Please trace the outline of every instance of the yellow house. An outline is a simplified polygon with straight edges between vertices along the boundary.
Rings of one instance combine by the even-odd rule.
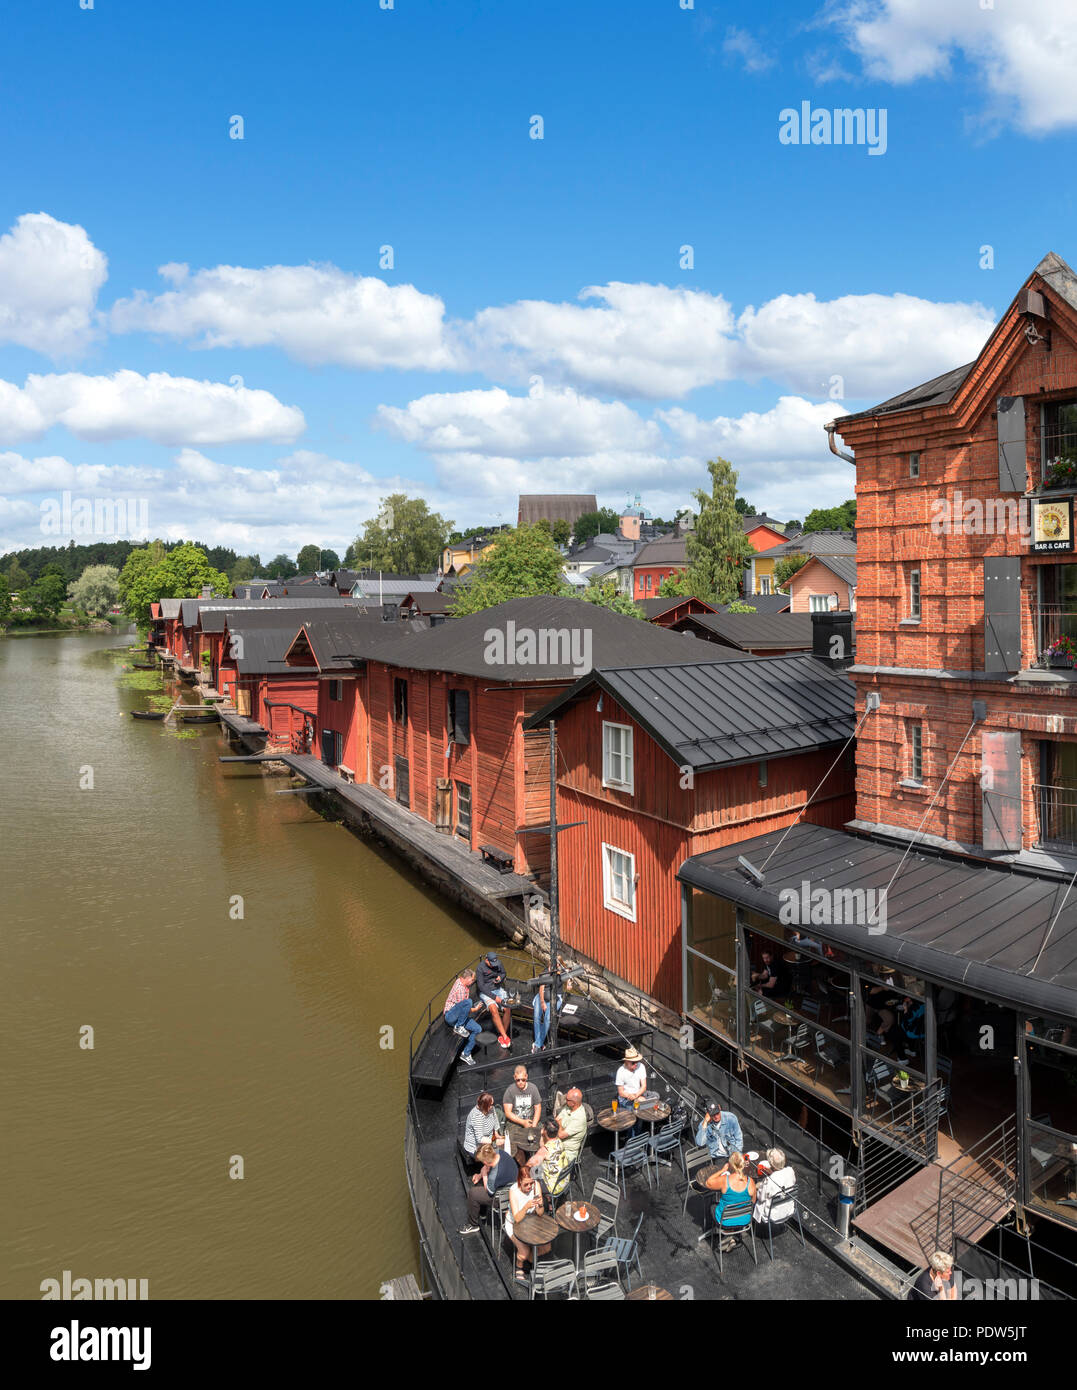
[[[480,534],[446,546],[442,555],[442,570],[444,574],[454,573],[459,577],[468,573],[483,555],[489,552],[496,543],[498,538]]]

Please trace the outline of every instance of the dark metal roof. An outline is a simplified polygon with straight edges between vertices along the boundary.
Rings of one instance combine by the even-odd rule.
[[[706,603],[708,608],[714,611],[717,606],[700,599],[686,596],[684,597],[660,597],[636,600],[637,606],[641,609],[648,620],[653,620],[683,603],[690,602]]]
[[[696,624],[714,633],[723,641],[742,650],[789,649],[800,647],[810,651],[812,647],[812,619],[809,613],[756,613],[751,614],[733,613],[691,614],[683,621]]]
[[[652,735],[674,761],[700,771],[812,750],[849,739],[855,728],[855,688],[848,677],[810,655],[762,658],[747,656],[690,665],[651,665],[634,669],[597,669],[526,721],[525,728],[537,727],[583,696],[593,683],[604,689]]]
[[[292,629],[294,643],[301,631],[306,634],[319,669],[348,669],[355,660],[365,659],[372,648],[394,640],[402,640],[406,631],[428,630],[428,625],[423,618],[386,621],[379,611],[364,612],[353,610],[347,613],[334,613],[305,618]]]
[[[856,561],[846,556],[814,555],[813,559],[836,576],[847,585],[855,587],[857,582],[857,572]]]
[[[788,612],[790,605],[790,599],[788,594],[772,594],[768,595],[751,595],[737,601],[751,606],[759,613],[777,613]],[[729,604],[714,605],[718,612],[729,612]]]
[[[856,537],[852,532],[827,530],[815,532],[805,532],[790,540],[756,553],[755,558],[772,557],[776,558],[793,554],[826,555],[856,555]]]
[[[811,932],[907,971],[1040,1012],[1077,1017],[1077,897],[1071,896],[1060,914],[1067,884],[992,866],[948,859],[918,849],[909,852],[885,901],[885,932],[869,935],[864,925],[812,925]],[[692,857],[682,864],[678,877],[690,884],[778,919],[781,889],[800,891],[804,880],[813,888],[885,890],[906,852],[903,848],[804,823],[791,829],[765,870],[765,885],[759,889],[736,866],[741,854],[760,870],[782,838],[782,831]],[[1037,965],[1036,960],[1057,912],[1058,918]]]
[[[197,621],[203,632],[220,632],[224,630],[226,615],[231,612],[292,612],[306,608],[318,608],[327,607],[335,610],[354,606],[351,602],[338,595],[331,597],[305,595],[262,600],[258,599],[240,600],[183,600],[183,626],[193,626]],[[187,604],[196,605],[191,611],[186,608]]]
[[[251,621],[254,615],[235,615],[235,621],[229,621],[228,630],[231,635],[242,639],[235,647],[242,655],[236,656],[236,668],[241,674],[317,673],[317,667],[289,667],[285,661],[285,655],[295,637],[298,624],[294,617],[289,619],[287,613],[279,613],[278,620],[284,622],[285,626],[270,626],[256,619]]]
[[[561,632],[575,638],[577,654],[590,652],[590,667],[715,661],[715,646],[687,635],[673,633],[651,624],[575,598],[540,596],[512,600],[475,614],[453,619],[426,631],[405,632],[405,640],[371,650],[370,658],[394,665],[487,677],[492,681],[575,681],[582,672],[571,663],[552,660],[531,664],[496,659],[499,642],[506,654],[521,652],[520,644],[526,633]]]
[[[742,528],[745,534],[760,527],[767,527],[785,536],[787,529],[786,523],[778,521],[764,514],[747,514],[742,516]]]
[[[633,563],[635,567],[654,565],[666,565],[683,566],[687,564],[686,539],[682,537],[666,537],[648,542],[637,554]]]
[[[518,525],[533,525],[543,518],[551,521],[564,520],[573,526],[581,515],[598,511],[596,494],[521,494],[518,503]]]
[[[912,388],[869,409],[858,414],[862,416],[877,415],[911,409],[919,409],[949,403],[953,398],[975,365],[974,361],[960,367],[954,368],[927,382]]]

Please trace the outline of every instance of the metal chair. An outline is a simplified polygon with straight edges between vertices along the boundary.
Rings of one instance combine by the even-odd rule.
[[[815,1032],[815,1050],[818,1061],[832,1071],[837,1072],[843,1064],[843,1059],[841,1055],[829,1042],[825,1033],[821,1030]]]
[[[509,1188],[503,1187],[494,1192],[491,1207],[491,1223],[494,1234],[494,1251],[495,1259],[499,1257],[504,1243],[504,1217],[509,1208]]]
[[[802,1225],[798,1187],[795,1181],[792,1186],[775,1193],[770,1200],[770,1211],[772,1212],[775,1206],[784,1206],[792,1200],[792,1209],[786,1216],[776,1219],[769,1215],[765,1221],[758,1223],[766,1227],[770,1257],[773,1262],[773,1229],[790,1223],[795,1217],[802,1246],[807,1249]]]
[[[688,1197],[699,1190],[693,1184],[693,1176],[698,1169],[712,1162],[708,1147],[694,1146],[682,1151],[683,1166],[685,1171],[684,1195],[682,1205],[682,1217],[686,1215]]]
[[[610,1176],[611,1171],[618,1175],[625,1196],[627,1197],[627,1188],[625,1175],[628,1169],[642,1167],[645,1172],[649,1188],[651,1185],[649,1136],[642,1134],[633,1137],[621,1147],[613,1151],[607,1160],[606,1177]]]
[[[660,1185],[658,1167],[660,1155],[670,1153],[675,1150],[680,1155],[683,1149],[683,1140],[682,1125],[672,1121],[659,1129],[649,1141],[655,1162],[655,1175],[656,1185]],[[672,1158],[668,1164],[672,1168]]]
[[[803,1016],[813,1021],[818,1021],[820,1014],[820,1000],[813,998],[804,998],[800,1003],[797,1011]]]
[[[578,1296],[578,1276],[575,1266],[571,1260],[565,1259],[554,1260],[539,1260],[533,1268],[530,1289],[530,1297],[533,1301],[537,1296],[548,1297],[553,1293],[570,1291],[569,1297]]]
[[[767,1017],[767,1003],[761,999],[755,999],[750,1006],[749,1029],[751,1040],[762,1036],[764,1032],[770,1035],[772,1046],[777,1025],[775,1019]]]
[[[937,1094],[937,1114],[940,1119],[945,1118],[951,1139],[955,1139],[950,1112],[950,1083],[946,1081],[941,1081]]]
[[[587,1301],[624,1301],[626,1296],[622,1287],[616,1283],[604,1283],[593,1286],[586,1293]]]
[[[715,1224],[714,1232],[718,1237],[717,1245],[720,1277],[724,1275],[723,1241],[726,1236],[732,1236],[738,1239],[739,1243],[746,1246],[745,1233],[751,1236],[751,1252],[754,1264],[758,1264],[755,1246],[754,1222],[751,1218],[753,1204],[749,1195],[745,1191],[744,1200],[726,1205],[723,1210],[721,1220]],[[730,1221],[742,1218],[747,1213],[749,1217],[747,1225],[730,1226]]]
[[[884,1061],[877,1059],[866,1073],[866,1080],[871,1087],[876,1100],[882,1102],[892,1109],[896,1095],[895,1090],[890,1081],[891,1073],[890,1069]]]
[[[699,1106],[697,1093],[689,1088],[682,1088],[680,1092],[680,1101],[687,1114],[687,1121],[690,1126],[696,1125],[696,1117]]]
[[[642,1271],[639,1258],[639,1235],[645,1214],[640,1213],[635,1230],[630,1238],[609,1238],[602,1247],[602,1253],[609,1252],[614,1253],[619,1265],[624,1265],[627,1288],[631,1291],[631,1264],[634,1262],[642,1280]]]
[[[809,1048],[811,1040],[808,1025],[801,1023],[787,1039],[779,1060],[784,1061],[798,1061],[798,1055]]]
[[[595,1241],[612,1231],[616,1234],[616,1225],[621,1197],[621,1192],[619,1186],[602,1178],[595,1179],[589,1203],[600,1211],[600,1222],[592,1234]]]
[[[585,1253],[579,1276],[585,1293],[588,1293],[588,1281],[593,1278],[602,1277],[604,1282],[608,1282],[611,1277],[620,1286],[619,1263],[616,1252],[603,1249]]]

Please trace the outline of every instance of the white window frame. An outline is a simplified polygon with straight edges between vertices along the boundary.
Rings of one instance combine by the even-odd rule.
[[[602,863],[604,907],[632,922],[636,922],[636,863],[634,855],[615,846],[602,842]],[[626,902],[614,897],[613,886],[614,878],[612,856],[616,854],[627,860],[629,866],[627,875],[630,901]]]
[[[602,736],[602,786],[634,795],[634,732],[631,726],[612,721],[603,721]],[[612,775],[611,741],[608,731],[618,730],[627,735],[627,739],[623,742],[618,754],[621,764],[621,772],[628,774],[620,780]]]
[[[813,594],[809,594],[809,611],[813,613],[816,612],[826,612],[830,611],[829,595],[825,594]]]
[[[759,593],[764,596],[769,596],[771,592],[771,576],[765,575],[760,577],[759,584],[760,584]]]
[[[918,566],[910,569],[909,574],[909,609],[908,616],[911,621],[922,621],[922,569]]]

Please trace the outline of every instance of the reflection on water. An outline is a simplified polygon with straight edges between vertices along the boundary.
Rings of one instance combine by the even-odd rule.
[[[2,1095],[7,1254],[0,1269],[0,1297],[38,1298],[40,1281],[71,1269],[75,1277],[148,1278],[150,1298],[376,1298],[381,1280],[419,1268],[402,1160],[408,1034],[432,992],[494,936],[410,877],[396,859],[315,815],[300,797],[273,795],[283,783],[247,766],[218,764],[224,737],[214,725],[185,740],[126,714],[146,705],[145,693],[120,688],[107,634],[0,640],[0,719],[4,794],[0,804]],[[244,1158],[244,1179],[228,1178],[233,1154]],[[83,1025],[94,1028],[93,1051],[78,1046]],[[396,1030],[393,1050],[378,1046],[385,1024]]]

